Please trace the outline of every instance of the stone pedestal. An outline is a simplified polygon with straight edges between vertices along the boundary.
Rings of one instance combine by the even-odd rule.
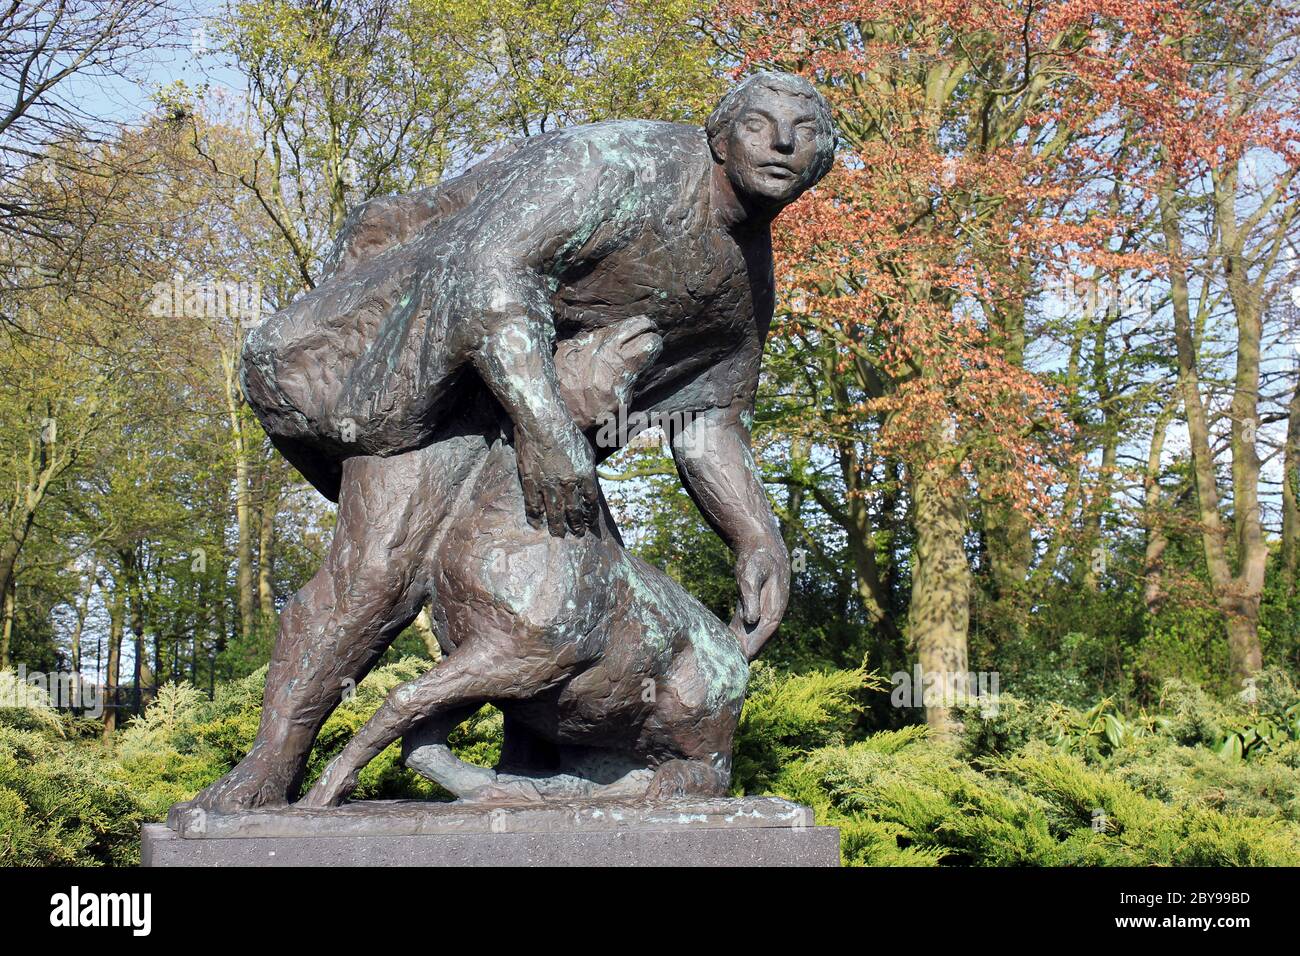
[[[778,798],[719,798],[655,804],[609,801],[491,806],[476,804],[411,801],[362,801],[331,810],[291,808],[218,814],[174,807],[167,823],[143,827],[142,860],[143,866],[839,866],[839,833],[837,828],[814,826],[810,809]]]

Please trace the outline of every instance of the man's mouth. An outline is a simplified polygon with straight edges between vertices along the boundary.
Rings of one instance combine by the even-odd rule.
[[[787,165],[780,163],[764,163],[759,166],[760,171],[774,178],[781,179],[790,179],[796,177],[797,173]]]

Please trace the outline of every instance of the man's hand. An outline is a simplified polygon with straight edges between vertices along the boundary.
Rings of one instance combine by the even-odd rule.
[[[508,282],[504,290],[497,288],[491,309],[479,316],[480,326],[464,333],[474,344],[467,354],[473,366],[514,424],[514,443],[526,514],[530,525],[540,529],[544,520],[552,536],[563,537],[567,530],[577,536],[600,527],[600,495],[591,446],[565,406],[559,387],[553,354],[553,331],[548,317],[530,317],[524,306],[512,306]]]
[[[775,631],[788,603],[791,565],[756,468],[743,415],[753,407],[745,401],[727,407],[704,411],[672,435],[673,454],[685,487],[703,515],[737,556],[736,576],[741,598],[731,626],[751,661]]]
[[[516,426],[515,445],[526,513],[530,525],[540,529],[544,520],[552,536],[563,537],[566,530],[580,536],[589,528],[594,530],[599,526],[600,498],[593,455],[587,439],[567,415],[552,430],[539,436],[530,436]]]
[[[753,660],[778,626],[788,603],[791,571],[787,550],[779,537],[741,548],[736,565],[736,578],[740,592],[740,602],[731,625],[740,640],[748,659]]]

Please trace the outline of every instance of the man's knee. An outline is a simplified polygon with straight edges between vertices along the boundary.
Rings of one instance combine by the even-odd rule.
[[[349,597],[360,602],[373,615],[387,617],[415,617],[430,591],[424,585],[421,565],[422,555],[414,549],[391,549],[367,547],[356,554],[355,563],[345,569],[345,587]]]
[[[411,503],[420,482],[420,463],[407,456],[391,459],[351,459],[346,463],[335,538],[322,570],[323,585],[333,592],[333,600],[324,603],[331,609],[349,608],[351,616],[415,616],[425,596],[423,562],[434,523]],[[313,588],[309,585],[304,596],[310,601],[320,603],[319,597],[309,593]]]

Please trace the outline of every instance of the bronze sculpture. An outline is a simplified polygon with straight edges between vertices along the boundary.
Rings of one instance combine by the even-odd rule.
[[[774,296],[769,225],[778,213],[830,170],[835,142],[829,107],[809,83],[791,75],[759,72],[728,92],[703,129],[667,122],[617,121],[561,130],[512,146],[438,188],[369,202],[348,216],[322,283],[249,335],[242,364],[245,394],[277,446],[316,487],[339,503],[338,525],[326,564],[285,608],[268,679],[261,727],[249,756],[195,799],[193,807],[227,810],[286,804],[296,797],[315,736],[334,706],[428,601],[446,657],[427,674],[397,689],[303,798],[309,807],[345,800],[365,762],[401,737],[407,764],[465,799],[528,799],[575,795],[667,797],[726,793],[732,736],[744,696],[748,665],[778,625],[788,597],[790,563],[750,455],[748,428]],[[595,477],[595,465],[617,449],[599,430],[601,417],[626,411],[667,416],[674,459],[687,491],[736,557],[741,606],[728,628],[665,575],[626,552]],[[445,745],[449,731],[486,701],[503,709],[506,723],[500,774],[460,763]]]

